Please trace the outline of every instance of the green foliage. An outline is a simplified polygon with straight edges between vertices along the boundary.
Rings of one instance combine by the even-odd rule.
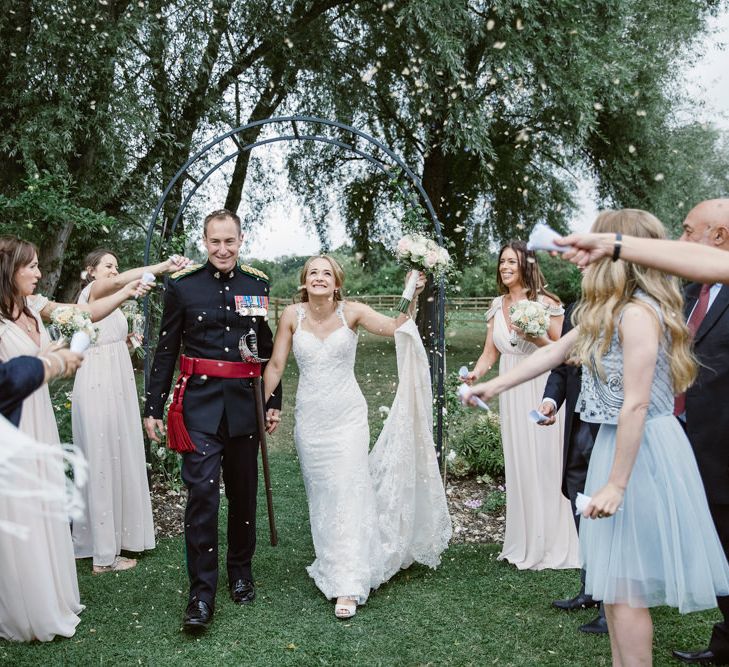
[[[488,413],[480,416],[473,420],[455,437],[450,439],[449,444],[450,448],[455,451],[460,462],[453,469],[460,474],[466,474],[487,475],[491,477],[504,477],[504,462],[499,419],[495,413]]]
[[[727,150],[717,129],[683,121],[698,104],[676,91],[675,73],[703,50],[708,18],[726,5],[712,0],[672,3],[661,0],[548,0],[475,3],[464,0],[412,0],[396,3],[235,1],[75,2],[16,2],[0,16],[3,97],[0,106],[0,189],[9,200],[21,197],[35,174],[51,174],[61,201],[77,207],[68,221],[50,209],[47,231],[36,233],[50,290],[71,294],[81,256],[101,240],[126,257],[141,257],[146,222],[158,196],[182,164],[212,136],[238,125],[276,115],[299,113],[340,120],[371,134],[403,158],[420,179],[435,208],[455,262],[467,270],[470,258],[491,252],[493,243],[526,233],[539,220],[563,230],[575,211],[575,183],[586,177],[595,178],[601,205],[642,207],[654,212],[674,230],[687,209],[699,199],[727,193]],[[408,182],[379,149],[372,149],[385,171],[366,163],[356,151],[370,150],[363,140],[332,129],[328,137],[346,147],[295,142],[285,156],[288,176],[302,202],[305,219],[326,243],[330,213],[341,215],[363,266],[378,269],[378,244],[388,245],[400,222],[412,212],[393,191],[393,181]],[[195,196],[173,239],[168,225],[191,185],[233,145],[229,142],[191,167],[185,183],[173,188],[160,220],[153,250],[179,249],[188,224],[212,198],[240,206],[246,224],[258,224],[260,207],[278,196],[257,161],[244,155],[228,163],[236,173]],[[120,224],[101,236],[82,211],[113,216]],[[559,273],[550,282],[555,291],[575,292],[576,279]],[[243,144],[260,139],[260,128],[237,138]],[[463,276],[476,293],[476,277]],[[259,184],[243,188],[247,175]]]
[[[40,176],[26,180],[23,188],[15,197],[9,197],[0,193],[0,213],[2,220],[0,227],[1,233],[15,234],[41,246],[56,238],[57,230],[70,221],[81,234],[99,239],[107,237],[118,221],[109,216],[78,205],[78,198],[70,179],[45,173]]]
[[[506,491],[496,490],[490,493],[483,504],[482,509],[486,512],[492,512],[497,511],[506,505]]]
[[[341,263],[346,275],[345,294],[354,299],[357,295],[380,294],[400,294],[406,270],[396,260],[393,253],[381,243],[371,245],[368,263],[364,262],[360,253],[352,247],[343,246],[330,253]],[[462,270],[450,276],[447,288],[450,297],[469,297],[494,296],[498,294],[496,279],[497,271],[497,258],[495,254],[485,252],[470,258]],[[251,260],[251,264],[265,272],[271,280],[271,297],[294,298],[299,284],[299,273],[308,257],[302,256],[288,256],[273,261]],[[540,253],[539,261],[549,289],[558,295],[565,304],[579,299],[581,275],[574,265],[557,258],[553,258],[545,253]]]

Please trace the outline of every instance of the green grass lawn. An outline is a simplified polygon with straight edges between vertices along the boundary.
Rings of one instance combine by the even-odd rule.
[[[182,537],[162,540],[154,551],[143,556],[137,568],[123,573],[92,577],[89,561],[81,561],[78,570],[82,600],[87,606],[75,636],[48,643],[16,644],[0,641],[0,665],[14,665],[416,665],[610,665],[608,638],[578,633],[577,626],[594,618],[592,610],[567,615],[550,608],[550,600],[575,594],[578,576],[575,571],[519,572],[510,565],[496,561],[499,545],[452,545],[444,555],[442,566],[436,571],[414,565],[377,590],[351,621],[335,620],[332,605],[318,591],[304,570],[313,558],[304,490],[292,441],[292,409],[295,392],[295,363],[290,363],[285,388],[286,410],[283,427],[271,441],[273,486],[280,543],[276,548],[269,546],[263,494],[259,503],[259,544],[253,566],[259,598],[245,609],[232,604],[226,593],[224,548],[221,552],[221,579],[214,624],[204,636],[191,638],[181,632],[181,620],[188,594]],[[377,407],[390,404],[394,393],[395,363],[393,342],[362,336],[356,372],[369,403],[373,438],[381,421]],[[671,665],[670,649],[705,646],[718,611],[681,616],[671,609],[656,610],[655,665]],[[483,334],[474,330],[449,338],[449,370],[453,372],[463,363],[474,362],[480,351]],[[221,540],[224,544],[225,502],[221,511]]]

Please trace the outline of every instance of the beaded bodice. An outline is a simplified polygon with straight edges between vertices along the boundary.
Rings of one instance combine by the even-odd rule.
[[[619,338],[618,325],[614,329],[610,346],[602,361],[604,377],[599,376],[594,362],[587,367],[583,367],[581,392],[578,401],[576,411],[580,413],[581,419],[586,422],[616,424],[624,400],[623,371],[624,365],[622,344]],[[650,419],[659,416],[673,414],[674,394],[670,371],[670,361],[668,355],[668,342],[665,336],[660,345],[651,390],[651,397],[646,418]],[[648,304],[655,310],[661,322],[663,321],[659,304],[651,297],[639,290],[634,296]],[[618,323],[622,317],[621,312]]]

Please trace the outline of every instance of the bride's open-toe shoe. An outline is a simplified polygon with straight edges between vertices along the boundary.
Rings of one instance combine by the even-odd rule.
[[[111,565],[105,566],[101,566],[93,565],[93,574],[101,574],[109,572],[117,572],[131,569],[137,565],[137,560],[128,558],[121,556],[117,556]]]
[[[337,602],[335,605],[335,616],[340,619],[347,619],[353,617],[356,613],[356,607],[357,609],[356,601],[349,598],[338,598]]]

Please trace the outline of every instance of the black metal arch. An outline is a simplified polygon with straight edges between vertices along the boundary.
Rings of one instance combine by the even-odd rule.
[[[419,197],[398,182],[404,200],[416,207],[421,202],[429,214],[437,242],[443,246],[442,229],[429,198],[418,178],[402,159],[386,146],[371,136],[351,126],[335,121],[306,116],[284,116],[260,120],[231,130],[218,136],[206,144],[184,164],[170,181],[159,199],[148,226],[145,250],[145,265],[150,263],[151,248],[156,231],[161,229],[165,236],[172,237],[179,222],[193,197],[210,176],[239,155],[258,147],[281,142],[308,141],[329,144],[359,156],[384,173],[391,173],[393,167],[370,153],[338,139],[314,134],[299,133],[298,122],[339,129],[364,140],[371,147],[375,147],[384,153],[394,166],[398,168],[415,188]],[[434,331],[431,331],[428,342],[432,381],[435,389],[436,415],[436,445],[439,456],[442,450],[443,434],[444,385],[445,363],[445,284],[442,278],[435,287]],[[159,220],[160,214],[173,188],[184,180],[189,180],[194,184],[184,198],[168,230],[160,227]],[[242,145],[236,136],[252,128],[281,123],[290,124],[293,134],[282,134]],[[223,142],[230,139],[237,149],[227,154],[206,170],[201,177],[194,177],[188,172],[191,167]],[[148,354],[145,359],[145,383],[149,380],[150,362]],[[161,255],[164,245],[163,239],[157,254]],[[148,316],[148,303],[145,299],[145,316]]]

